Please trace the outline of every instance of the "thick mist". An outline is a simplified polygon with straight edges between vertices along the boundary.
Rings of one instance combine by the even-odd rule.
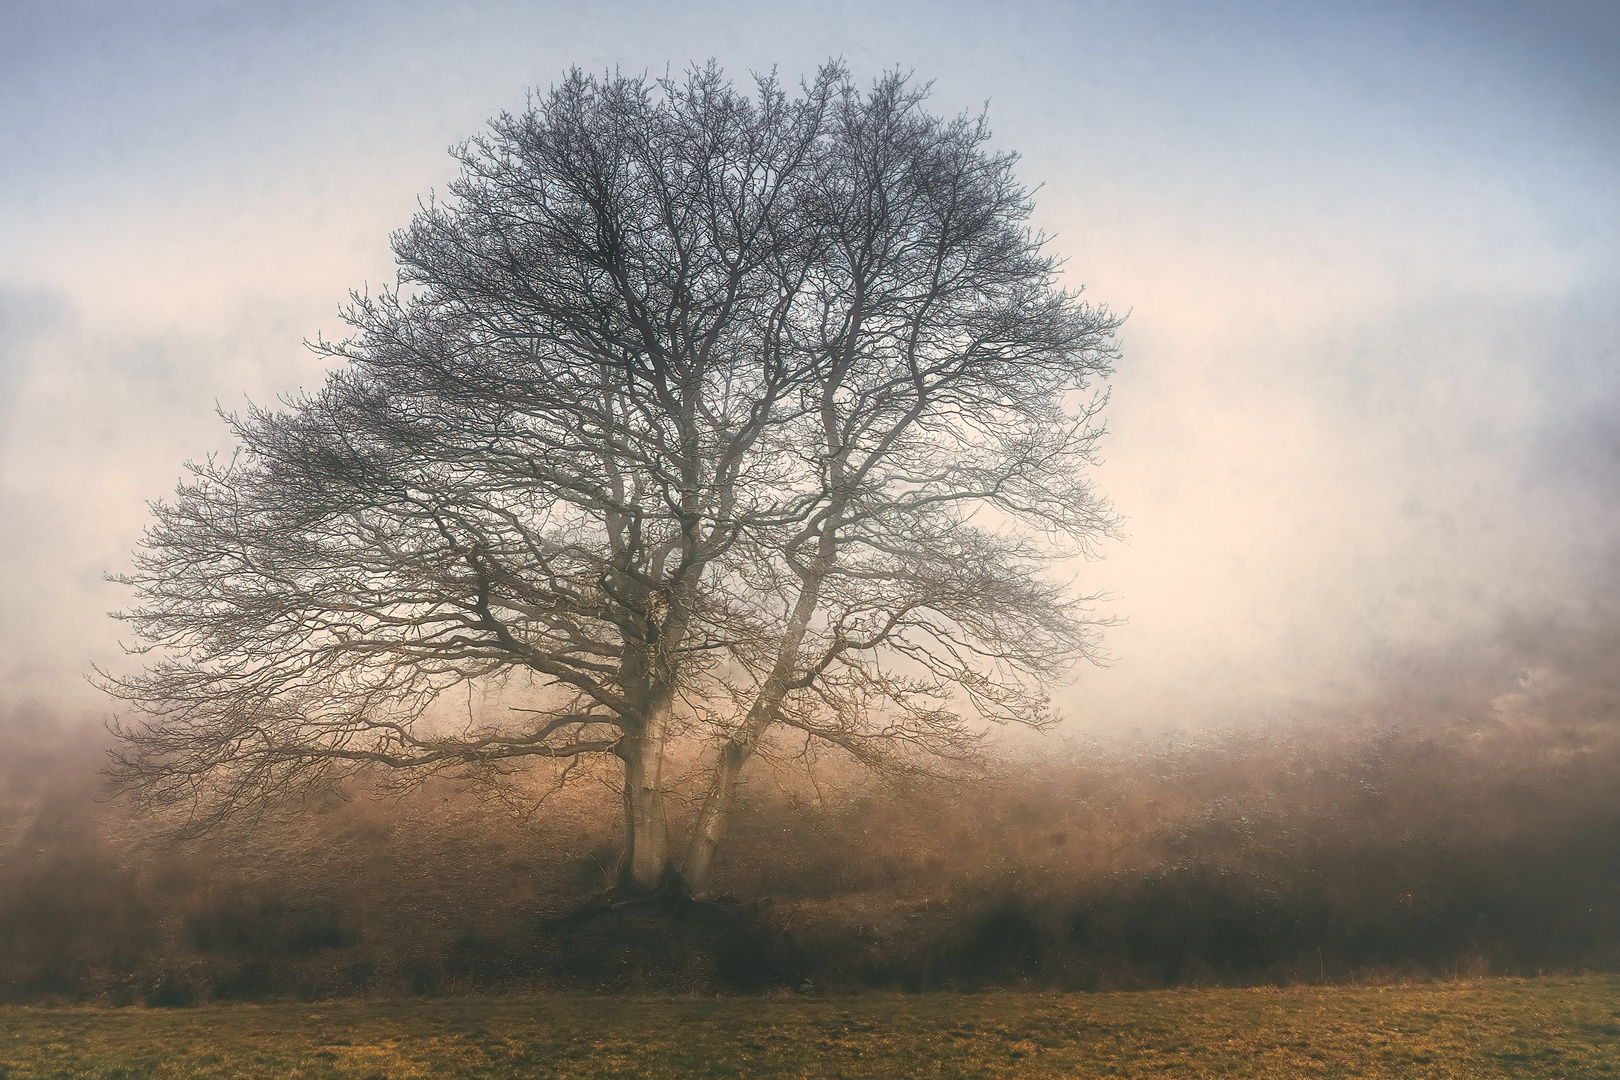
[[[391,280],[386,234],[453,171],[440,150],[574,64],[655,69],[713,55],[731,70],[807,71],[832,54],[871,74],[894,62],[934,79],[937,110],[989,108],[999,144],[1022,152],[1024,180],[1039,185],[1037,220],[1090,298],[1129,313],[1098,482],[1126,520],[1126,538],[1074,572],[1077,588],[1109,594],[1111,667],[1085,671],[1059,696],[1076,723],[1111,728],[1218,720],[1366,694],[1404,653],[1483,648],[1525,625],[1606,618],[1615,485],[1617,144],[1601,102],[1616,100],[1617,80],[1602,58],[1617,26],[1602,8],[1372,7],[1353,16],[1274,5],[1019,5],[1004,19],[969,8],[772,12],[712,4],[673,21],[627,5],[580,12],[493,5],[448,26],[417,8],[351,6],[334,17],[297,3],[259,11],[176,1],[139,20],[95,3],[9,8],[0,123],[8,134],[0,277],[0,574],[0,697],[108,710],[80,680],[91,663],[121,663],[108,610],[125,599],[99,575],[124,567],[150,499],[166,494],[183,460],[229,449],[214,413],[316,384],[322,373],[300,340],[342,331],[334,314],[347,289]],[[1531,661],[1504,653],[1504,679]]]
[[[0,15],[0,688],[0,998],[143,1002],[521,987],[964,987],[1029,983],[1069,988],[1356,980],[1615,967],[1620,936],[1620,426],[1620,16],[1607,4],[1365,4],[1337,9],[1262,2],[813,5],[487,4],[457,15],[420,3],[238,5],[168,0],[135,10],[112,3],[10,4]],[[757,768],[718,875],[742,933],[723,941],[701,925],[662,941],[564,934],[555,923],[612,877],[618,811],[607,783],[585,783],[527,818],[450,785],[377,801],[357,791],[200,844],[171,843],[166,822],[136,816],[100,784],[110,703],[82,680],[92,665],[125,666],[108,612],[128,599],[102,576],[125,568],[148,514],[190,460],[230,449],[217,414],[317,386],[325,373],[302,341],[340,335],[345,294],[394,281],[387,235],[455,174],[445,150],[574,65],[655,73],[713,57],[734,77],[776,67],[789,82],[835,55],[863,78],[897,66],[934,80],[933,112],[988,109],[997,148],[1013,149],[1072,287],[1128,316],[1096,482],[1124,519],[1123,538],[1068,570],[1108,618],[1107,663],[1052,691],[1068,720],[1055,736],[1005,741],[999,778],[972,798],[894,793],[835,760],[819,773]]]
[[[1005,761],[1000,777],[965,797],[888,791],[841,764],[757,775],[747,790],[704,917],[591,916],[590,902],[614,876],[616,797],[604,784],[577,785],[531,816],[437,783],[392,800],[352,793],[192,842],[167,839],[163,823],[88,797],[97,739],[57,717],[11,713],[0,730],[15,752],[0,776],[0,999],[184,1005],[200,1001],[556,989],[750,992],[773,987],[809,991],[1035,986],[1062,989],[1365,982],[1612,969],[1620,962],[1620,741],[1614,724],[1558,718],[1586,704],[1532,682],[1458,713],[1392,721],[1380,710],[1217,733],[1060,742]]]

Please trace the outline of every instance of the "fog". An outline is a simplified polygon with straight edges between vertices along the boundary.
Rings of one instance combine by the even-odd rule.
[[[540,814],[522,819],[450,785],[430,785],[400,799],[338,798],[193,842],[167,841],[162,823],[92,799],[97,736],[51,715],[12,713],[0,718],[10,754],[0,765],[0,1001],[81,1000],[174,1007],[199,1001],[560,989],[731,992],[779,988],[803,992],[1032,986],[1074,990],[1188,985],[1337,984],[1604,969],[1620,966],[1620,744],[1614,724],[1571,721],[1588,707],[1563,689],[1527,685],[1455,715],[1390,720],[1342,713],[1309,723],[1150,738],[1064,739],[1006,761],[1001,777],[964,798],[896,797],[847,767],[756,777],[717,870],[718,896],[685,920],[589,912],[617,857],[615,797],[604,785],[578,785]]]
[[[314,385],[322,373],[300,340],[341,331],[335,312],[347,289],[391,281],[387,234],[454,174],[444,149],[570,66],[658,71],[714,56],[733,76],[775,65],[790,79],[839,54],[863,77],[897,64],[933,81],[935,110],[989,107],[998,146],[1021,151],[1024,181],[1039,185],[1037,220],[1091,299],[1128,312],[1099,482],[1126,520],[1125,537],[1075,572],[1078,588],[1108,593],[1110,663],[1059,692],[1076,731],[1253,718],[1383,694],[1387,674],[1438,656],[1490,656],[1504,687],[1530,665],[1559,666],[1522,628],[1606,622],[1612,610],[1620,204],[1612,53],[1620,23],[1603,5],[1371,5],[1341,12],[1284,5],[918,5],[700,6],[681,14],[635,5],[479,5],[452,19],[424,5],[194,4],[19,4],[0,13],[0,190],[0,516],[0,697],[110,712],[79,677],[93,663],[119,663],[115,626],[103,613],[125,600],[100,574],[126,566],[150,499],[166,494],[185,460],[229,447],[213,411]]]
[[[1620,859],[1613,854],[1620,768],[1620,430],[1620,14],[1608,4],[1015,3],[766,5],[311,3],[22,3],[0,5],[0,774],[0,995],[181,1003],[195,998],[548,985],[618,986],[613,949],[642,949],[642,976],[660,985],[970,986],[1023,980],[1068,987],[1361,979],[1620,964]],[[1090,300],[1127,313],[1097,484],[1124,518],[1123,536],[1071,571],[1077,589],[1105,594],[1107,663],[1054,690],[1068,718],[1056,735],[1006,741],[998,779],[972,800],[896,798],[834,760],[820,776],[755,769],[718,879],[748,933],[721,948],[698,927],[651,959],[634,936],[575,945],[535,928],[601,888],[617,854],[610,787],[586,784],[526,821],[433,785],[398,802],[353,797],[188,848],[119,802],[96,802],[110,703],[82,680],[92,664],[119,666],[117,585],[148,514],[190,460],[230,448],[216,413],[318,385],[324,369],[300,342],[338,334],[346,290],[393,282],[387,235],[455,174],[445,149],[573,66],[657,73],[714,57],[734,79],[775,66],[790,83],[835,55],[863,79],[897,65],[933,83],[934,112],[988,109],[998,148],[1019,150],[1040,226]]]

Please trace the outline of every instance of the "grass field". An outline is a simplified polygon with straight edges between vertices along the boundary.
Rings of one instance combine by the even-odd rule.
[[[846,998],[615,998],[560,996],[210,1006],[181,1010],[11,1007],[0,1011],[0,1077],[188,1078],[625,1077],[1620,1077],[1620,978],[1581,977],[1356,988],[1228,989],[1065,995],[1014,992]]]

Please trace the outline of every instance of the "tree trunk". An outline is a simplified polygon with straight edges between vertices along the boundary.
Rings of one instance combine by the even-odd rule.
[[[651,893],[663,884],[672,866],[669,847],[667,820],[663,797],[661,776],[667,732],[667,717],[661,709],[655,713],[641,733],[625,737],[620,744],[619,753],[625,765],[626,839],[626,858],[620,885],[632,891]]]
[[[786,633],[778,645],[776,661],[739,731],[722,746],[711,785],[695,827],[682,871],[686,887],[699,896],[709,888],[715,854],[724,836],[735,802],[740,772],[775,719],[787,695],[790,675],[820,596],[822,585],[836,554],[834,539],[843,512],[839,501],[824,524],[811,570],[806,574]]]
[[[701,895],[708,890],[716,851],[724,837],[735,802],[741,769],[751,755],[746,747],[734,740],[723,744],[710,788],[697,820],[682,872],[687,886],[694,894]]]

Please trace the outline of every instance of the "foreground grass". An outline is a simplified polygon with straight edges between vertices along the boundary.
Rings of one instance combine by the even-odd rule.
[[[1501,980],[1379,988],[1222,989],[1086,995],[1003,993],[815,999],[608,998],[576,996],[209,1006],[186,1010],[0,1008],[0,1077],[10,1080],[47,1077],[179,1078],[636,1077],[1611,1077],[1620,1078],[1620,978],[1586,977],[1571,979]]]

